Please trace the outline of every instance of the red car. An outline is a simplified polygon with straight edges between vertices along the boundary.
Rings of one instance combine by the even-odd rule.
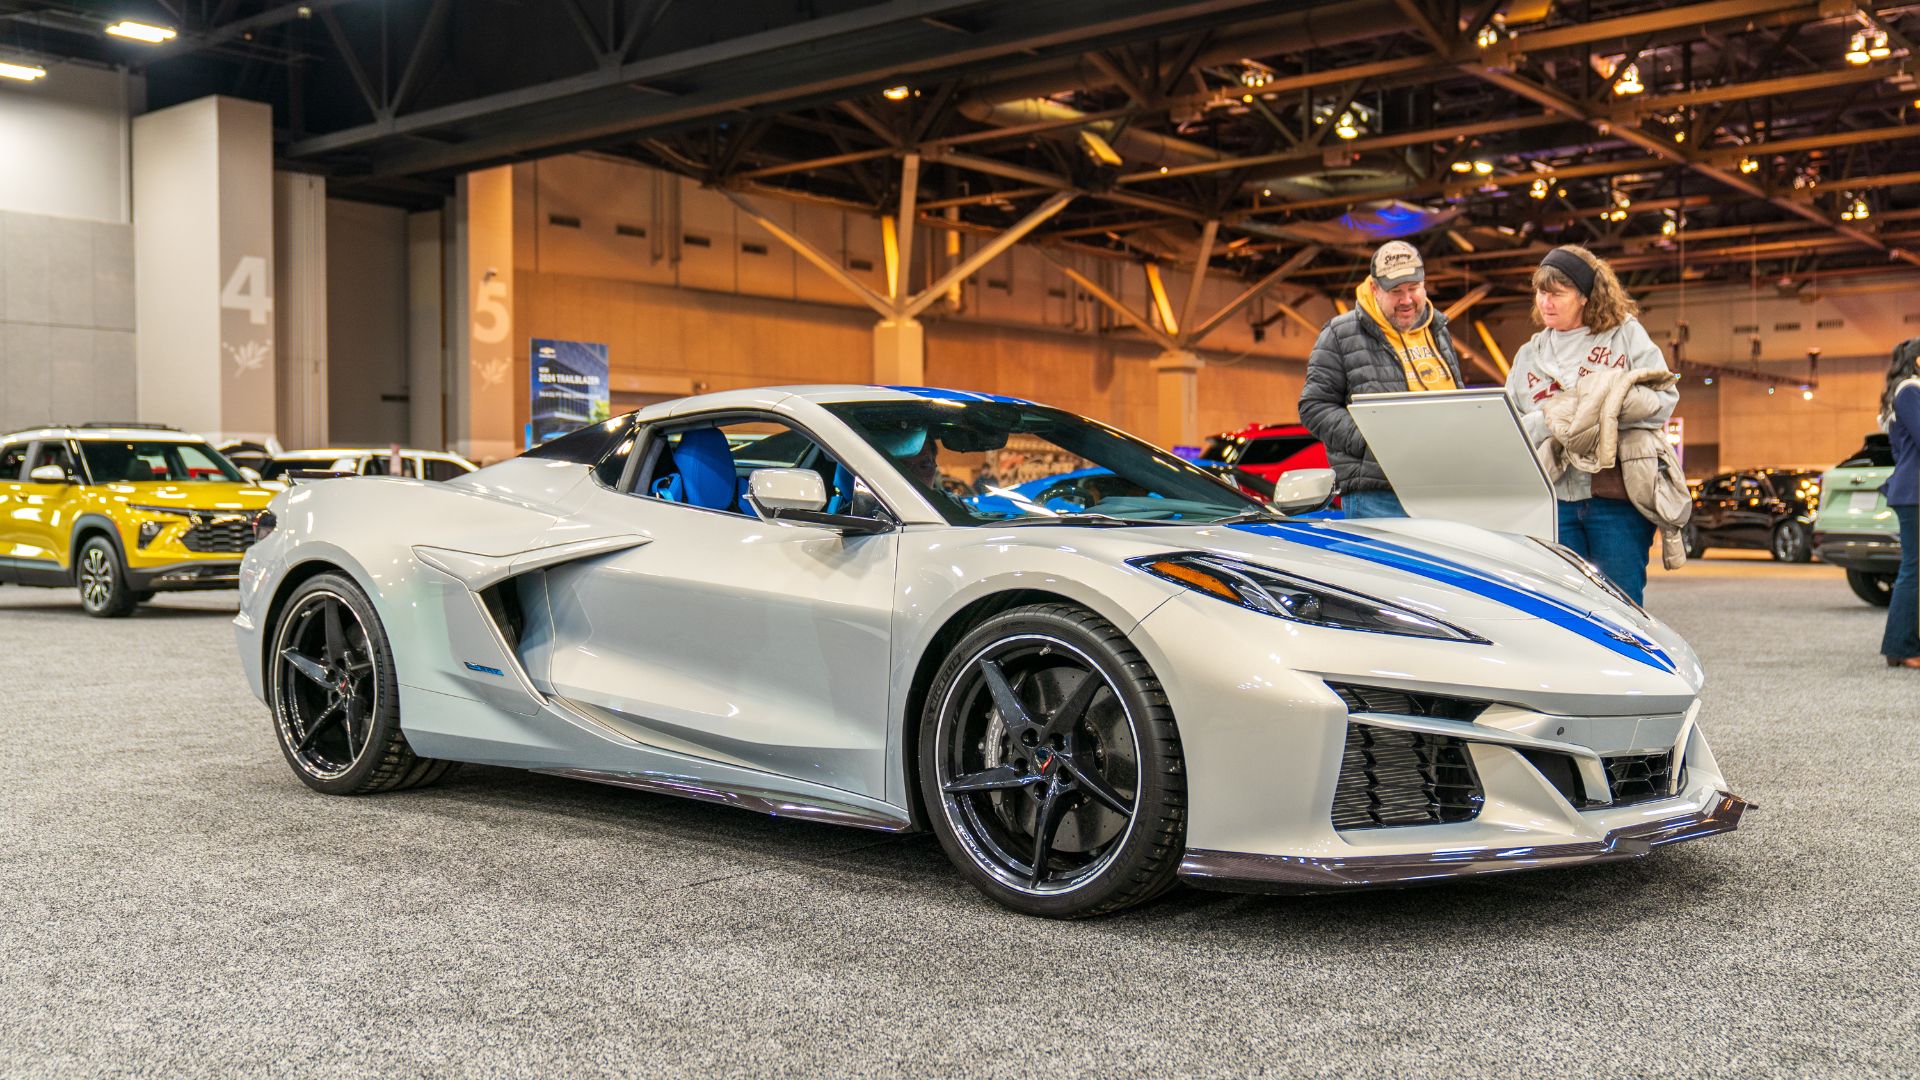
[[[1253,424],[1236,431],[1211,436],[1198,462],[1203,465],[1221,469],[1242,489],[1258,497],[1272,497],[1275,481],[1284,473],[1299,469],[1328,468],[1325,446],[1300,423],[1284,424]]]

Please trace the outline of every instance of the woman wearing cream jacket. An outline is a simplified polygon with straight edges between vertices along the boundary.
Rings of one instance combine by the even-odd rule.
[[[1547,401],[1561,394],[1575,392],[1582,377],[1609,369],[1667,371],[1663,355],[1636,318],[1638,308],[1606,263],[1583,248],[1569,245],[1548,252],[1534,275],[1534,323],[1542,328],[1517,352],[1505,387],[1536,450],[1554,437],[1541,410]],[[1636,602],[1642,601],[1655,525],[1632,505],[1617,462],[1597,473],[1568,468],[1554,482],[1561,542],[1594,564]],[[1655,410],[1621,421],[1620,427],[1662,430],[1679,397],[1676,388],[1647,390],[1659,398]]]

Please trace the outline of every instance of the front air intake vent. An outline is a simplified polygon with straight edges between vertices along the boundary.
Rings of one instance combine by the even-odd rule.
[[[1332,821],[1337,831],[1473,821],[1485,797],[1466,743],[1461,739],[1348,723],[1339,779],[1332,807]]]
[[[1465,721],[1473,721],[1491,705],[1486,702],[1416,693],[1395,689],[1348,684],[1328,683],[1329,687],[1334,690],[1353,713],[1384,713]]]
[[[1614,804],[1621,805],[1667,798],[1670,790],[1672,754],[1666,751],[1652,753],[1609,756],[1603,758]]]

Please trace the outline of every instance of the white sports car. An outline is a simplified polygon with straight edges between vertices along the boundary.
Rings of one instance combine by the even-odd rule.
[[[1189,463],[1095,421],[1017,399],[935,389],[858,387],[756,388],[660,403],[447,483],[358,476],[300,485],[276,498],[243,565],[238,650],[296,776],[320,792],[356,795],[429,783],[460,761],[515,767],[878,830],[932,829],[960,871],[990,897],[1025,913],[1082,917],[1142,902],[1176,883],[1256,891],[1329,891],[1636,857],[1657,845],[1734,829],[1745,804],[1729,792],[1697,719],[1702,672],[1687,644],[1563,548],[1436,519],[1350,522],[1288,518]],[[996,481],[1042,468],[1107,470],[1070,502],[1036,503]]]

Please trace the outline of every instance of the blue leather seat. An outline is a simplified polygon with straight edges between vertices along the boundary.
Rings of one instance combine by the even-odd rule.
[[[653,484],[652,495],[662,499],[715,510],[738,511],[741,485],[736,475],[732,452],[723,433],[718,428],[698,428],[686,431],[673,451],[674,471],[658,478]]]
[[[836,463],[833,476],[833,490],[825,511],[834,514],[845,514],[850,511],[854,490],[854,476],[846,466]]]

